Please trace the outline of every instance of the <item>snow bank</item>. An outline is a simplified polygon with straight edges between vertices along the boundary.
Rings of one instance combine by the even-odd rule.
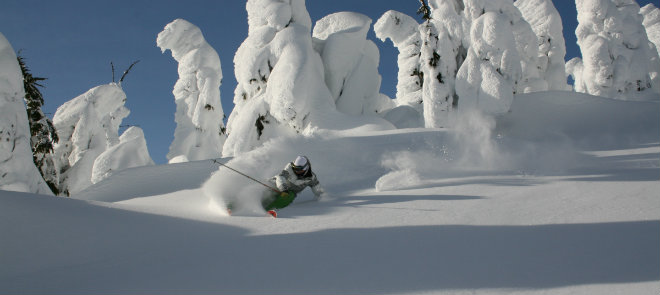
[[[567,63],[567,72],[572,75],[575,82],[574,87],[576,91],[595,95],[621,99],[638,100],[646,100],[657,99],[660,89],[660,78],[658,74],[660,67],[660,59],[657,52],[652,47],[642,23],[642,17],[639,13],[640,9],[635,1],[589,0],[576,2],[578,11],[578,19],[579,23],[576,29],[576,33],[583,59],[575,58]]]
[[[8,40],[0,32],[0,190],[6,190],[47,194],[53,194],[50,190],[34,165],[30,143],[30,132],[24,100],[23,76],[13,49]]]
[[[95,87],[59,107],[54,115],[53,122],[60,140],[54,147],[54,156],[60,175],[60,191],[75,194],[92,184],[92,177],[97,181],[115,171],[141,164],[153,163],[146,149],[146,143],[143,133],[138,127],[130,128],[129,134],[121,140],[119,136],[119,127],[123,119],[129,115],[130,111],[124,106],[126,95],[119,84],[111,83]],[[97,158],[108,151],[97,163]],[[116,145],[120,145],[110,151],[107,150]]]
[[[225,139],[224,113],[222,107],[220,97],[220,87],[222,79],[221,63],[218,54],[205,40],[200,29],[186,20],[177,19],[165,26],[164,30],[158,34],[157,45],[163,51],[170,50],[174,59],[180,64],[178,68],[179,78],[175,85],[173,92],[177,106],[175,117],[177,125],[172,143],[167,157],[170,162],[180,162],[216,158],[220,157]]]

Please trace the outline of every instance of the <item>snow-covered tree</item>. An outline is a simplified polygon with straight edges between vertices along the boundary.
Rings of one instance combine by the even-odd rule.
[[[177,125],[172,143],[167,157],[170,163],[216,158],[221,156],[223,145],[226,138],[223,120],[225,116],[221,104],[219,88],[222,80],[221,63],[217,52],[207,43],[198,27],[183,19],[177,19],[165,26],[164,30],[158,34],[157,44],[163,52],[170,50],[174,59],[179,63],[178,69],[179,79],[175,84],[173,92],[177,107],[175,118]]]
[[[465,2],[465,16],[471,23],[469,47],[467,58],[459,70],[456,83],[456,91],[459,97],[458,108],[462,109],[477,108],[487,113],[502,113],[508,111],[523,75],[521,63],[521,57],[514,33],[516,24],[520,22],[520,14],[510,1],[503,0],[495,1],[471,0]]]
[[[18,62],[22,72],[25,94],[25,100],[27,108],[27,114],[29,122],[31,138],[30,140],[34,162],[40,173],[53,193],[58,194],[57,188],[59,180],[58,174],[53,159],[53,146],[58,140],[52,121],[46,116],[41,109],[44,102],[42,94],[38,87],[44,87],[38,82],[46,79],[44,78],[34,77],[30,72],[22,57],[18,55]]]
[[[522,75],[520,80],[515,88],[515,93],[526,93],[542,91],[548,90],[548,83],[542,78],[539,67],[539,53],[540,45],[536,34],[531,26],[522,16],[520,10],[506,1],[502,3],[501,14],[507,18],[511,24],[511,28],[520,60]]]
[[[649,3],[640,9],[640,13],[643,17],[643,25],[645,28],[648,37],[650,41],[654,44],[655,48],[660,56],[660,9]]]
[[[108,165],[115,171],[145,164],[153,163],[149,155],[142,153],[137,155],[135,150],[146,150],[146,142],[143,138],[135,141],[141,145],[145,144],[139,148],[119,150],[126,152],[119,154],[108,150],[114,146],[122,143],[118,133],[121,122],[129,114],[129,110],[124,106],[126,95],[119,84],[111,83],[95,87],[83,94],[65,103],[57,109],[53,120],[60,141],[55,146],[55,161],[60,173],[60,192],[70,195],[75,194],[92,184],[92,175],[106,175],[108,170],[103,167],[95,167],[97,158],[104,153],[111,153],[115,163],[120,163],[120,165]],[[124,161],[115,159],[132,159]],[[94,173],[95,169],[102,171]],[[139,160],[134,159],[139,156]],[[96,177],[97,182],[100,177]]]
[[[18,191],[45,194],[52,194],[34,163],[30,141],[30,130],[24,101],[25,93],[22,72],[12,46],[2,33],[0,33],[0,190]]]
[[[571,89],[567,82],[565,66],[565,59],[566,51],[565,40],[563,36],[563,27],[560,15],[556,8],[550,0],[518,0],[513,3],[520,11],[523,17],[531,26],[538,40],[538,57],[537,68],[541,79],[547,83],[548,90],[569,90]]]
[[[228,137],[222,155],[229,156],[251,150],[271,138],[283,135],[300,133],[306,128],[320,125],[326,115],[335,110],[334,100],[325,83],[323,62],[313,46],[311,31],[312,23],[303,0],[280,1],[276,0],[248,0],[246,4],[249,25],[248,36],[238,49],[234,58],[235,73],[238,83],[234,95],[234,108],[227,122]]]
[[[397,76],[396,97],[398,105],[408,105],[418,110],[421,115],[423,108],[422,90],[424,78],[420,67],[419,58],[421,51],[421,45],[422,41],[419,32],[419,23],[413,18],[401,12],[390,10],[383,14],[375,24],[374,29],[377,37],[384,42],[388,39],[390,39],[399,52],[397,62],[399,71]]]
[[[96,183],[108,177],[117,171],[133,167],[155,165],[149,154],[146,141],[142,129],[136,126],[132,126],[125,130],[119,138],[119,143],[111,146],[97,157],[94,161],[91,179],[91,183]]]
[[[514,93],[547,90],[547,83],[539,74],[539,57],[536,34],[517,8],[508,0],[489,1],[481,0],[431,0],[422,2],[419,12],[424,15],[424,22],[419,24],[407,15],[393,11],[386,12],[375,25],[374,29],[378,38],[384,40],[390,38],[399,50],[399,82],[397,89],[397,103],[415,106],[422,113],[425,127],[446,127],[451,125],[451,111],[461,105],[461,95],[467,96],[463,106],[476,105],[486,107],[489,112],[507,111]],[[493,26],[497,26],[497,30],[492,30]]]
[[[325,81],[334,99],[338,111],[357,116],[366,113],[377,113],[390,107],[390,98],[379,93],[381,77],[378,72],[378,67],[380,54],[376,45],[366,38],[372,22],[370,18],[362,14],[350,12],[339,12],[327,16],[316,22],[313,30],[314,46],[322,58],[325,72]]]
[[[420,11],[431,10],[430,18],[419,26],[422,40],[420,63],[421,69],[424,74],[424,80],[422,91],[425,126],[430,128],[445,127],[450,126],[449,115],[458,102],[458,97],[455,91],[455,82],[456,74],[466,57],[466,46],[464,40],[464,31],[466,27],[466,22],[461,16],[462,2],[454,0],[447,1],[441,0],[430,0],[428,8],[421,6]]]
[[[639,13],[640,9],[637,3],[633,0],[576,0],[579,24],[576,29],[577,40],[582,54],[582,58],[573,58],[567,65],[567,72],[573,76],[575,90],[595,95],[623,99],[631,99],[640,100],[657,98],[659,91],[659,78],[660,64],[657,51],[653,50],[642,24],[642,17]]]

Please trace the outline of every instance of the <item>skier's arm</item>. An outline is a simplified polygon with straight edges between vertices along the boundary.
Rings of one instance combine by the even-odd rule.
[[[279,190],[283,192],[289,190],[289,184],[288,180],[289,174],[287,170],[283,170],[279,175],[275,176],[275,182],[278,189]]]
[[[326,196],[325,190],[321,187],[320,183],[316,177],[316,175],[313,175],[313,178],[310,184],[309,184],[315,196],[315,199],[318,200],[325,196]]]

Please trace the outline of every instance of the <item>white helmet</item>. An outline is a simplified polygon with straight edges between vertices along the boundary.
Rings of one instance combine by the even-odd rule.
[[[311,165],[307,157],[305,156],[298,156],[292,163],[292,168],[294,172],[298,175],[304,175],[311,169]]]

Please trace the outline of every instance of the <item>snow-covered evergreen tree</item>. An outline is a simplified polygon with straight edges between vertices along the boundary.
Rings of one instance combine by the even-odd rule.
[[[455,91],[455,82],[456,74],[466,57],[466,46],[464,42],[464,31],[467,27],[465,20],[461,17],[462,1],[452,0],[448,1],[440,0],[430,0],[428,8],[421,6],[420,11],[431,10],[430,18],[419,26],[422,40],[420,60],[421,69],[424,74],[424,81],[422,90],[425,126],[429,128],[446,127],[450,126],[449,117],[450,113],[458,101],[458,97]]]
[[[97,171],[96,175],[106,175],[107,170],[103,167],[95,167],[97,158],[109,149],[121,143],[118,132],[122,120],[129,115],[129,110],[124,106],[126,95],[119,84],[111,83],[95,87],[83,94],[65,103],[57,109],[53,120],[60,141],[55,146],[55,161],[60,174],[60,192],[69,195],[75,194],[92,184],[92,177],[95,169],[103,171],[103,173]],[[122,165],[109,165],[115,171],[143,164],[154,163],[148,155],[140,154],[144,156],[141,160],[122,161],[114,160]],[[139,149],[128,149],[122,155],[112,154],[113,159],[133,159],[137,156],[134,151]],[[141,138],[139,144],[145,141]]]
[[[220,87],[222,79],[221,64],[218,54],[206,41],[201,31],[198,27],[183,19],[177,19],[167,25],[157,38],[157,45],[163,51],[170,50],[174,59],[179,63],[178,69],[179,79],[175,84],[173,92],[177,107],[175,118],[177,125],[172,143],[167,157],[170,163],[216,158],[221,156],[222,148],[226,138],[223,120],[224,116],[220,98]]]
[[[315,48],[322,58],[325,72],[325,81],[334,99],[338,111],[357,116],[366,113],[377,113],[390,107],[390,98],[379,93],[381,80],[378,70],[380,54],[376,45],[371,40],[365,39],[371,26],[371,19],[363,14],[349,12],[339,12],[327,16],[316,22],[313,30],[314,44]]]
[[[57,190],[59,179],[53,158],[53,146],[58,140],[52,121],[44,114],[41,108],[44,102],[41,92],[38,87],[44,87],[38,82],[46,79],[44,78],[34,77],[30,72],[22,57],[18,55],[18,62],[22,72],[25,94],[25,100],[27,108],[27,112],[30,128],[31,139],[30,139],[33,157],[33,160],[40,173],[53,193],[58,194]]]
[[[660,9],[649,3],[640,9],[640,13],[643,17],[643,25],[645,28],[648,37],[650,41],[654,44],[655,48],[660,56]]]
[[[560,15],[556,8],[550,0],[518,0],[513,3],[520,11],[523,17],[531,26],[538,40],[538,57],[537,68],[541,79],[547,83],[548,90],[569,90],[571,89],[567,82],[565,66],[565,59],[566,51],[565,40],[563,36],[563,27]]]
[[[658,75],[660,64],[657,51],[653,50],[642,24],[642,17],[639,13],[640,9],[637,3],[633,0],[576,0],[579,24],[576,29],[576,33],[583,59],[575,58],[567,63],[567,72],[572,75],[575,81],[574,87],[576,91],[601,96],[623,99],[631,99],[640,100],[657,98],[660,83]]]
[[[510,1],[502,0],[494,1],[470,0],[465,2],[464,15],[470,23],[470,38],[467,58],[459,70],[456,83],[456,91],[459,97],[458,108],[462,109],[477,108],[487,113],[502,113],[508,111],[523,75],[519,50],[514,33],[516,24],[521,22],[519,12]]]
[[[491,112],[507,111],[514,93],[546,90],[549,86],[539,73],[539,57],[536,34],[517,8],[508,0],[491,1],[479,0],[430,0],[420,1],[422,5],[419,12],[423,14],[424,21],[421,25],[405,14],[393,11],[386,12],[375,25],[374,29],[380,40],[391,39],[400,52],[399,59],[399,84],[397,88],[397,99],[399,104],[407,103],[416,107],[423,115],[425,126],[433,128],[451,126],[451,111],[461,104],[461,95],[468,96],[463,105],[479,105]],[[492,30],[493,26],[497,26],[497,30]],[[483,16],[489,13],[494,15]]]
[[[253,149],[268,139],[282,135],[301,133],[307,127],[319,125],[326,115],[335,110],[333,97],[325,84],[323,63],[318,53],[314,50],[311,33],[312,23],[303,0],[280,1],[274,0],[248,0],[246,4],[249,25],[248,36],[238,49],[234,58],[235,72],[238,84],[234,94],[234,108],[227,122],[228,137],[223,150],[223,156],[230,156]]]
[[[119,138],[119,142],[115,145],[111,146],[97,157],[94,161],[91,179],[91,183],[96,183],[108,177],[117,171],[133,167],[155,165],[149,154],[146,141],[142,129],[136,126],[132,126],[125,130]]]
[[[24,101],[25,93],[22,72],[12,46],[2,33],[0,33],[0,190],[18,191],[45,194],[52,194],[34,163],[30,141],[30,130]]]
[[[510,3],[510,1],[506,1],[502,3],[501,14],[507,18],[510,22],[513,35],[520,60],[522,75],[520,80],[515,88],[515,93],[526,93],[544,91],[548,90],[548,84],[541,75],[539,67],[539,51],[540,45],[536,34],[531,26],[523,17],[519,9]]]
[[[384,42],[388,39],[390,39],[399,52],[397,63],[399,71],[397,76],[396,97],[397,104],[402,105],[408,105],[414,108],[421,114],[423,110],[422,90],[424,79],[419,60],[421,53],[421,46],[422,42],[419,30],[419,23],[413,18],[401,12],[390,10],[383,14],[375,24],[374,29],[377,37]]]

